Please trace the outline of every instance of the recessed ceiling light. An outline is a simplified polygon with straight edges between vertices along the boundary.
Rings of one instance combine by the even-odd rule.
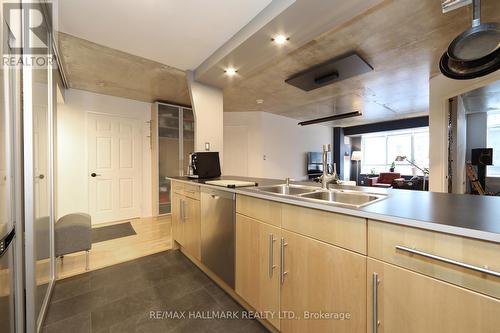
[[[228,76],[232,76],[236,75],[237,71],[236,69],[232,68],[228,68],[225,70],[225,74]]]
[[[282,45],[286,43],[290,38],[287,37],[283,35],[278,35],[272,39],[273,42],[279,45]]]

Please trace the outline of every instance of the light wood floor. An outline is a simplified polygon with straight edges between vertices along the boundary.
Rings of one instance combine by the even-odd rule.
[[[94,270],[128,261],[152,254],[168,250],[172,248],[171,228],[171,220],[170,216],[159,218],[145,218],[98,225],[93,228],[98,228],[109,225],[130,222],[136,232],[136,235],[124,237],[102,242],[92,244],[92,248],[90,254],[89,266],[90,270]],[[80,252],[73,254],[64,256],[63,260],[57,258],[56,265],[57,279],[65,278],[87,272],[85,268],[86,264],[86,256],[85,252]],[[37,263],[37,275],[40,277],[46,277],[49,267],[47,261]]]

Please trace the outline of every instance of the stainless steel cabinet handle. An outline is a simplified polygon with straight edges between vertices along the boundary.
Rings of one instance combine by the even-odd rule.
[[[273,262],[274,252],[274,243],[276,240],[273,235],[274,234],[270,234],[269,237],[269,277],[272,278],[274,268],[276,267]]]
[[[500,272],[498,272],[484,268],[464,263],[451,259],[435,255],[414,249],[409,248],[404,246],[399,246],[399,245],[394,248],[402,251],[432,259],[453,265],[479,272],[497,277],[500,277]]]
[[[185,203],[183,199],[179,199],[180,201],[180,218],[181,222],[185,223],[185,207],[184,203]]]
[[[285,248],[288,244],[286,243],[284,238],[281,238],[280,247],[280,281],[282,285],[284,282],[285,275],[286,275],[289,273],[285,271]]]
[[[189,218],[187,212],[189,211],[186,208],[186,202],[185,200],[181,201],[183,202],[183,216],[184,224],[188,218]]]
[[[378,319],[378,286],[379,284],[378,273],[374,272],[372,278],[372,290],[373,294],[372,296],[373,300],[372,309],[372,333],[377,333],[380,322]]]

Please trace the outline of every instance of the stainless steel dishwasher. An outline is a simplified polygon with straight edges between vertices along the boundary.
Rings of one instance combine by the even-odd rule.
[[[206,266],[214,273],[234,289],[235,283],[235,194],[228,191],[201,188],[201,261]]]

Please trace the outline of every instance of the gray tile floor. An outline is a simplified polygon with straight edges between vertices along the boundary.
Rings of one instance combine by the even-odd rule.
[[[84,333],[145,332],[151,333],[160,332],[235,332],[268,332],[258,321],[241,318],[243,309],[201,271],[178,251],[168,251],[59,281],[56,284],[45,322],[44,332]],[[239,319],[182,319],[178,318],[162,319],[151,319],[151,311],[177,311],[178,315],[183,311],[188,316],[212,315],[221,311],[237,311]]]

